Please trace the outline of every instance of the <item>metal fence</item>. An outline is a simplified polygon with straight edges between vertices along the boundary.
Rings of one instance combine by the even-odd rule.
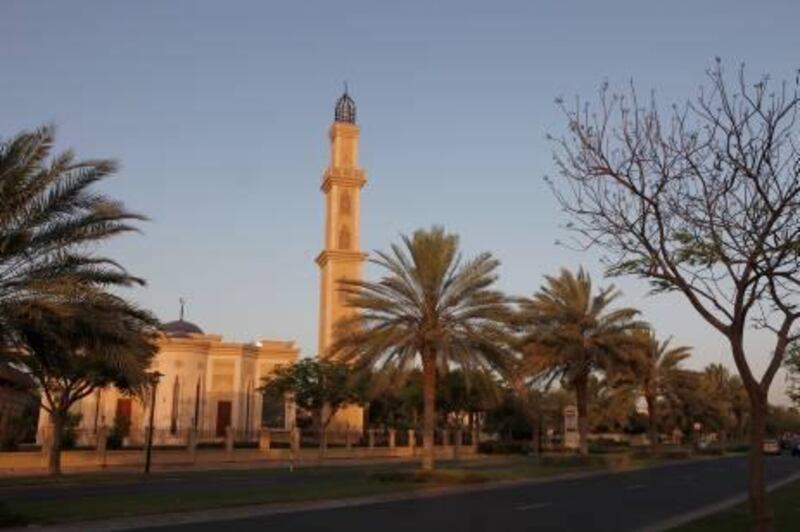
[[[217,430],[175,430],[156,428],[152,431],[153,446],[165,448],[224,448],[228,447],[245,448],[267,447],[272,448],[291,448],[294,436],[298,448],[371,448],[420,447],[423,440],[421,430],[398,430],[383,427],[378,429],[366,429],[362,431],[330,430],[323,431],[312,428],[297,428],[290,430],[264,428],[260,430],[229,428],[222,436]],[[97,449],[101,439],[106,438],[106,448],[110,450],[144,448],[149,436],[148,428],[132,429],[125,434],[119,434],[105,426],[97,429],[79,429],[70,431],[62,441],[63,449]],[[435,446],[472,446],[475,436],[470,430],[436,429],[434,441]],[[47,439],[47,435],[40,435],[40,444]]]

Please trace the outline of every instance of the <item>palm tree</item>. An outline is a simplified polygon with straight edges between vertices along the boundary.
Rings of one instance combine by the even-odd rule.
[[[650,330],[639,330],[634,333],[637,337],[636,357],[631,368],[635,371],[631,378],[638,386],[647,404],[649,437],[651,445],[656,447],[658,443],[657,421],[658,417],[658,401],[663,398],[675,396],[675,390],[685,382],[684,375],[686,371],[679,366],[683,361],[690,357],[691,348],[686,346],[670,347],[671,338],[659,343],[654,332]]]
[[[590,376],[587,394],[591,403],[588,408],[590,429],[606,432],[616,432],[625,430],[630,424],[633,416],[636,412],[636,389],[626,382],[616,377],[600,379],[595,376]]]
[[[664,396],[659,407],[662,423],[669,430],[677,429],[684,434],[691,433],[695,422],[704,418],[706,409],[704,405],[706,401],[701,390],[702,376],[700,372],[689,370],[684,370],[676,375],[676,382],[671,394]]]
[[[734,428],[740,431],[749,410],[747,405],[744,387],[740,378],[733,374],[724,366],[718,363],[708,364],[701,375],[700,386],[706,409],[705,417],[719,432],[721,449],[725,451],[729,432]]]
[[[0,358],[11,358],[16,365],[23,365],[32,373],[45,371],[43,398],[51,395],[56,404],[50,413],[55,425],[74,389],[59,392],[58,387],[73,378],[77,366],[83,372],[94,372],[97,357],[105,357],[113,370],[143,367],[138,358],[128,359],[119,353],[150,352],[139,340],[156,322],[152,316],[117,296],[109,295],[109,289],[145,284],[142,280],[131,275],[117,262],[96,254],[97,245],[112,237],[136,230],[132,223],[145,218],[126,210],[122,204],[93,190],[93,186],[116,171],[116,164],[109,160],[77,160],[71,150],[50,157],[55,140],[52,126],[24,132],[0,143],[0,347]],[[51,469],[57,473],[57,464],[51,463]],[[53,364],[53,355],[61,361]],[[93,360],[87,367],[86,358]],[[52,383],[57,389],[47,389]]]
[[[506,324],[510,314],[505,296],[493,288],[499,263],[488,252],[462,262],[457,235],[446,233],[443,228],[434,227],[429,230],[417,230],[412,237],[402,236],[402,245],[392,245],[390,252],[377,252],[373,262],[384,270],[385,274],[379,282],[343,281],[340,288],[347,296],[348,305],[359,311],[338,323],[331,355],[348,362],[353,362],[368,367],[394,367],[408,372],[421,362],[423,383],[423,442],[422,469],[432,470],[434,466],[435,405],[437,372],[445,373],[450,366],[458,366],[467,372],[485,371],[502,366],[506,356]]]
[[[547,276],[545,285],[531,298],[520,298],[518,320],[523,333],[523,353],[526,369],[530,374],[547,382],[548,386],[557,379],[576,393],[581,454],[588,454],[588,379],[593,372],[607,370],[630,363],[630,350],[636,342],[630,331],[646,327],[645,323],[635,320],[639,312],[633,308],[608,309],[621,294],[612,285],[593,294],[591,277],[581,269],[575,274],[563,268],[558,277]]]
[[[17,313],[14,309],[33,301],[55,305],[77,294],[83,296],[102,292],[109,287],[140,285],[145,283],[140,279],[132,276],[113,260],[95,255],[92,251],[97,244],[116,235],[137,230],[130,222],[144,220],[143,216],[126,211],[122,204],[91,189],[94,184],[116,171],[116,162],[108,160],[78,161],[70,150],[48,159],[55,140],[53,127],[45,127],[34,131],[24,131],[0,145],[0,335],[13,335],[6,318]]]

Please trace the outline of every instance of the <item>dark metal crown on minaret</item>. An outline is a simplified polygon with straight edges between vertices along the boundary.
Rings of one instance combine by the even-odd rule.
[[[342,122],[354,124],[356,123],[356,107],[354,101],[349,95],[345,86],[345,90],[341,97],[337,100],[335,108],[335,122]]]

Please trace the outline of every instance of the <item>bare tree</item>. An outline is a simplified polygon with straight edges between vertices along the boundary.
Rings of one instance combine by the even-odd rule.
[[[656,292],[674,291],[682,294],[705,320],[728,341],[735,364],[747,391],[752,411],[749,466],[749,501],[756,531],[772,530],[773,526],[765,489],[763,446],[768,390],[790,344],[797,336],[796,321],[800,315],[800,263],[800,161],[797,136],[798,84],[773,84],[767,76],[750,85],[741,67],[735,80],[728,80],[718,58],[715,67],[708,71],[708,81],[695,98],[662,114],[653,97],[642,106],[632,85],[625,94],[612,94],[605,83],[599,92],[599,106],[596,110],[577,100],[574,109],[559,101],[569,125],[568,134],[554,140],[556,160],[562,179],[551,185],[564,210],[572,216],[573,241],[583,247],[600,247],[608,275],[635,275],[648,280]],[[751,368],[752,354],[745,351],[746,340],[755,328],[770,331],[771,344],[766,370],[759,376]]]

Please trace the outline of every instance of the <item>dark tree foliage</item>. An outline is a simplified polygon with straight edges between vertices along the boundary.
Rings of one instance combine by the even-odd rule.
[[[796,405],[800,407],[800,344],[793,343],[787,353],[784,365],[787,374],[786,378],[787,390],[787,394]]]
[[[279,398],[290,396],[298,407],[311,413],[317,429],[321,431],[320,446],[325,446],[325,432],[336,413],[347,404],[357,404],[363,401],[364,394],[363,381],[351,371],[351,367],[346,364],[332,360],[315,358],[305,358],[292,364],[278,366],[263,380],[262,393]]]
[[[70,406],[97,387],[114,384],[123,389],[134,390],[140,386],[154,349],[150,341],[157,322],[152,316],[119,296],[112,289],[141,285],[144,281],[131,275],[117,262],[97,254],[97,246],[110,238],[137,230],[132,223],[145,218],[126,210],[122,204],[98,192],[93,186],[115,172],[117,164],[109,160],[77,160],[71,150],[50,156],[55,140],[53,128],[48,127],[33,131],[25,131],[0,143],[0,346],[0,358],[28,373],[36,382],[43,407],[49,414],[53,424],[50,460],[50,472],[60,473],[60,439]]]
[[[647,324],[638,320],[639,311],[632,308],[612,308],[613,303],[622,294],[612,286],[594,290],[590,276],[581,269],[575,274],[568,270],[562,270],[558,276],[547,276],[545,285],[532,297],[519,299],[518,320],[523,337],[522,371],[548,384],[557,380],[576,394],[581,454],[588,454],[589,409],[590,399],[588,392],[590,378],[594,372],[609,372],[622,365],[628,365],[639,340],[631,332],[646,328]]]

